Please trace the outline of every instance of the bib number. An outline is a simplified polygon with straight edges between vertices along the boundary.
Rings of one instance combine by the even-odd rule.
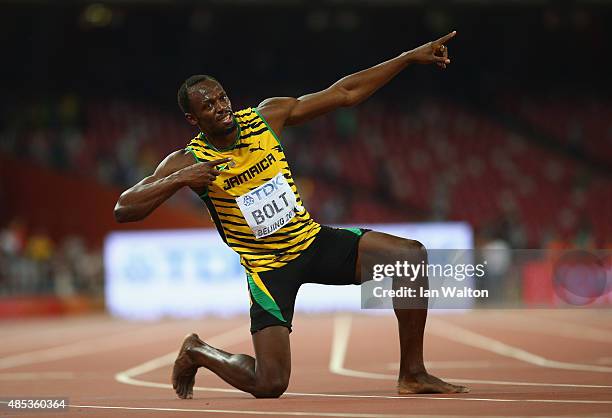
[[[282,228],[284,225],[288,224],[298,211],[302,209],[296,202],[296,197],[284,176],[281,172],[267,182],[255,189],[235,199],[244,217],[257,240],[270,235]]]

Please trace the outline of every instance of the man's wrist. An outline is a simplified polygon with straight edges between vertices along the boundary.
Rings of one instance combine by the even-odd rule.
[[[405,63],[407,64],[411,64],[416,62],[415,58],[415,54],[414,50],[411,50],[404,52],[400,55]]]
[[[173,173],[166,177],[167,180],[177,189],[179,189],[187,185],[181,173],[182,169]]]

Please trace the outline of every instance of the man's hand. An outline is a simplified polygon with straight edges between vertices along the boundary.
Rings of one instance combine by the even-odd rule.
[[[344,77],[322,91],[302,96],[298,98],[284,97],[277,97],[264,100],[258,107],[259,111],[278,136],[281,132],[284,126],[300,124],[341,107],[353,106],[362,102],[384,85],[409,65],[415,63],[427,64],[436,63],[442,70],[451,63],[448,57],[448,49],[445,44],[456,35],[456,30],[445,36],[414,49],[403,53],[396,57],[369,68]]]
[[[221,164],[231,161],[231,158],[223,158],[212,161],[201,162],[191,165],[182,169],[176,173],[182,184],[190,187],[193,189],[201,189],[209,186],[216,178],[221,173],[216,167]]]
[[[448,56],[448,49],[445,44],[456,35],[456,31],[454,31],[436,40],[423,45],[405,53],[406,55],[410,57],[413,62],[423,64],[427,64],[436,63],[440,68],[445,69],[447,65],[451,62]]]

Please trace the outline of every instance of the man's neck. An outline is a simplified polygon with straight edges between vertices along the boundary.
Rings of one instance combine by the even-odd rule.
[[[208,142],[218,150],[222,150],[229,149],[236,141],[238,137],[238,128],[236,125],[233,130],[223,135],[214,136],[204,133]]]

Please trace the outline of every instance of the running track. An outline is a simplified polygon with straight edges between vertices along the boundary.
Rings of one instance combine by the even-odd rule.
[[[612,310],[575,310],[481,311],[455,315],[430,315],[426,341],[426,359],[431,373],[472,387],[470,394],[396,396],[394,390],[398,353],[395,320],[393,316],[336,315],[324,316],[297,315],[292,335],[293,371],[290,385],[286,394],[279,400],[257,400],[230,387],[210,373],[199,371],[193,400],[179,400],[174,395],[169,380],[176,349],[185,334],[194,331],[210,343],[232,352],[252,353],[247,317],[228,319],[209,318],[196,321],[127,322],[103,316],[0,322],[0,397],[68,397],[71,407],[65,412],[17,413],[0,404],[0,416],[149,417],[185,417],[189,416],[240,417],[266,416],[277,417],[306,416],[371,418],[410,417],[483,417],[487,416],[612,417]]]

